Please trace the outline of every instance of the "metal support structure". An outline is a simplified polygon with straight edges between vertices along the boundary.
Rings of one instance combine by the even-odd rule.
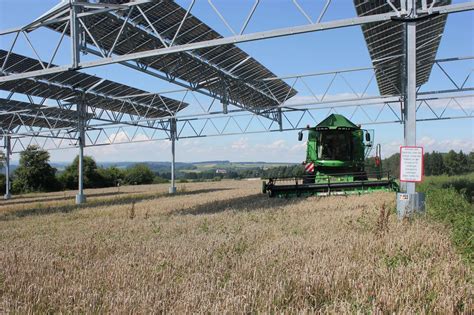
[[[405,25],[405,60],[404,105],[403,112],[404,134],[404,146],[416,146],[416,127],[417,93],[416,80],[417,76],[416,65],[417,60],[416,51],[416,21],[407,21]],[[417,212],[424,210],[424,195],[416,192],[416,185],[413,181],[402,184],[402,193],[397,193],[397,210],[399,219]],[[416,1],[408,0],[406,3],[406,8],[409,13],[409,18],[416,18]]]
[[[175,179],[175,142],[177,139],[177,123],[175,118],[171,118],[173,119],[170,119],[170,130],[171,150],[172,154],[171,169],[171,185],[169,188],[169,193],[171,194],[175,194],[176,192]]]
[[[406,25],[406,78],[404,108],[404,146],[416,146],[416,106],[417,108],[416,99],[416,22],[408,22]],[[411,194],[415,194],[415,183],[407,183],[406,188],[406,193]],[[407,11],[411,12],[415,5],[412,1],[408,1]]]
[[[11,198],[10,187],[11,187],[10,178],[10,164],[11,146],[10,137],[5,135],[4,139],[5,151],[5,175],[6,181],[5,183],[6,189],[4,197],[7,200]]]
[[[31,81],[41,81],[45,89],[68,88],[73,92],[83,93],[92,99],[104,98],[111,102],[122,102],[120,106],[99,106],[93,101],[77,105],[79,129],[71,131],[71,125],[58,125],[59,116],[52,116],[49,108],[32,110],[27,114],[24,110],[0,112],[1,132],[8,136],[10,154],[35,142],[44,148],[48,140],[55,148],[79,146],[80,202],[84,201],[82,172],[84,147],[121,143],[163,140],[172,140],[171,193],[175,192],[175,143],[177,139],[296,130],[303,129],[307,122],[318,123],[316,118],[352,107],[350,116],[363,124],[404,123],[405,145],[416,145],[416,121],[474,118],[474,111],[464,109],[465,103],[460,101],[473,95],[461,94],[474,91],[474,87],[465,85],[470,75],[458,85],[439,63],[467,58],[456,58],[434,61],[454,86],[449,89],[419,93],[416,100],[416,64],[430,64],[423,57],[416,58],[416,17],[435,13],[440,15],[474,9],[473,1],[458,4],[434,6],[435,0],[429,9],[425,3],[417,10],[415,0],[401,0],[401,10],[379,14],[321,22],[332,0],[328,0],[315,23],[296,0],[293,5],[307,18],[309,23],[270,30],[255,30],[251,33],[244,33],[260,0],[255,3],[238,33],[231,29],[232,35],[205,40],[199,36],[190,41],[184,39],[186,22],[195,1],[192,1],[181,21],[176,21],[177,31],[166,38],[147,16],[146,4],[154,1],[139,0],[119,5],[68,0],[33,23],[16,30],[0,31],[0,35],[17,32],[0,69],[0,83],[25,78]],[[257,106],[251,102],[233,96],[225,90],[239,79],[237,72],[250,61],[250,56],[233,64],[206,57],[220,47],[248,42],[373,23],[391,23],[398,20],[406,26],[405,51],[382,58],[384,63],[406,55],[402,89],[376,97],[366,94],[373,78],[385,72],[385,65],[313,74],[256,79],[241,85],[263,91],[262,95],[271,96],[270,87],[278,80],[293,80],[292,89],[298,83],[304,84],[312,95],[304,95],[299,101],[287,97],[273,106]],[[172,111],[163,100],[166,111],[163,115],[147,115],[155,107],[140,99],[143,95],[114,96],[94,91],[103,83],[99,82],[85,90],[76,90],[69,77],[61,81],[62,75],[72,69],[82,69],[119,63],[149,75],[186,88],[182,103],[187,95],[192,95],[202,110],[182,112],[180,107]],[[158,66],[165,55],[181,54],[194,61],[204,56],[198,63],[214,71],[218,69],[224,78],[230,77],[231,81],[222,83],[224,93],[206,87],[215,84],[216,77],[209,78],[207,72],[203,72],[203,80],[185,80],[178,75],[182,70],[197,71],[201,68],[192,64],[187,69],[185,59],[179,59],[173,67],[152,67],[156,62],[146,63],[147,57],[155,57]],[[31,31],[57,23],[56,31],[62,35],[48,63],[42,61],[28,35]],[[13,59],[13,48],[21,32],[43,68],[34,67],[18,72],[7,72],[7,61]],[[133,50],[122,55],[113,50],[128,40],[125,35],[127,28],[139,28],[139,34],[157,36],[163,45],[145,50]],[[93,32],[94,24],[89,24],[86,17],[105,13],[110,13],[109,18],[123,20],[122,24],[103,38]],[[364,90],[360,91],[349,84],[346,76],[355,71],[374,71]],[[66,34],[71,36],[71,61],[57,66],[52,64],[57,52],[62,51],[61,41]],[[322,96],[309,88],[306,77],[332,75],[330,82]],[[331,98],[331,88],[339,78],[346,83],[354,95],[348,98],[338,99]],[[34,87],[23,92],[34,106],[32,96],[44,97],[39,105],[45,107],[47,96],[33,94],[43,89]],[[59,108],[71,109],[75,102],[71,96],[57,99]],[[198,93],[212,100],[209,106],[202,106],[193,93]],[[138,11],[148,24],[140,26],[131,10]],[[402,116],[391,107],[400,101],[404,103]],[[224,24],[229,24],[210,0],[209,4]],[[81,60],[80,51],[88,52],[97,57]],[[415,185],[410,183],[403,191],[416,194]],[[372,105],[381,107],[371,115],[365,109]],[[201,48],[206,48],[210,51],[200,56],[195,52]],[[153,97],[161,98],[160,93],[147,93]],[[448,102],[443,108],[439,107],[439,101]],[[106,38],[113,45],[109,47],[104,44]],[[418,32],[422,31],[422,22],[418,22]],[[423,39],[419,37],[419,45],[423,46]],[[219,100],[223,108],[216,109]],[[71,123],[76,124],[75,112]],[[426,72],[418,70],[418,77]],[[261,117],[271,119],[261,121]]]
[[[337,20],[283,28],[226,37],[172,46],[122,55],[102,58],[96,60],[79,62],[78,66],[82,69],[124,62],[129,61],[161,56],[220,46],[256,41],[267,39],[308,33],[325,31],[331,29],[351,27],[368,23],[388,21],[397,16],[397,11],[384,14],[377,14],[360,17],[350,18]],[[70,65],[66,66],[64,65],[44,69],[12,74],[0,77],[0,82],[4,82],[27,78],[43,76],[50,74],[60,73],[70,69]],[[432,8],[432,12],[438,14],[446,14],[471,10],[474,10],[474,3],[470,2],[462,3]],[[61,18],[48,21],[44,21],[36,27],[44,26],[49,24],[63,21]],[[0,31],[0,35],[7,34],[13,32],[18,32],[18,29],[12,30]],[[82,13],[76,13],[79,17]],[[70,19],[72,24],[74,19]]]
[[[84,157],[85,135],[85,119],[84,119],[86,112],[86,105],[84,102],[80,102],[77,106],[78,118],[78,130],[79,136],[78,141],[79,145],[78,168],[78,193],[76,196],[76,204],[81,204],[86,202],[86,197],[83,190],[84,188],[84,173],[83,175],[84,167],[84,163],[83,159]]]
[[[79,65],[80,61],[80,57],[79,36],[79,26],[78,22],[77,13],[78,7],[74,5],[75,0],[70,0],[71,9],[70,10],[70,17],[71,39],[71,69],[77,69]]]
[[[278,108],[277,113],[277,120],[280,132],[281,131],[283,131],[283,124],[282,113],[282,109],[280,108]]]

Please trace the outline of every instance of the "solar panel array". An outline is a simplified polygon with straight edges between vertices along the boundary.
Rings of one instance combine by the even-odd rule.
[[[233,104],[249,108],[267,108],[279,104],[298,93],[282,80],[274,80],[265,84],[260,81],[265,78],[276,77],[273,73],[235,45],[224,45],[191,51],[140,59],[140,63],[166,74],[173,78],[178,78],[194,84],[228,100]],[[82,17],[83,21],[99,46],[105,51],[110,51],[113,47],[113,52],[118,55],[122,55],[166,47],[155,32],[155,30],[168,46],[175,36],[176,30],[181,29],[173,42],[177,44],[185,44],[222,38],[222,36],[190,13],[181,26],[181,22],[187,11],[173,1],[154,1],[139,5],[153,26],[152,28],[137,8],[133,9],[120,37],[116,43],[116,39],[128,14],[126,10],[115,12],[110,11]],[[49,24],[49,27],[59,32],[63,31],[64,23]],[[95,45],[92,39],[88,34],[84,37],[88,44]]]
[[[363,33],[369,50],[373,65],[377,68],[376,77],[380,93],[383,95],[395,95],[403,93],[401,83],[402,82],[404,45],[404,23],[397,21],[385,21],[381,22],[369,23],[362,26]],[[416,54],[417,60],[417,76],[416,85],[420,86],[428,81],[446,22],[446,15],[439,15],[418,22],[416,35],[417,41],[417,50]],[[386,0],[354,0],[355,7],[358,15],[363,16],[392,12],[393,10]],[[435,6],[451,4],[451,0],[437,0]],[[400,0],[391,1],[400,10]],[[421,9],[421,0],[417,0],[417,7]],[[432,1],[428,1],[429,6]]]
[[[0,127],[4,129],[10,130],[18,126],[29,126],[46,128],[50,129],[61,128],[77,127],[77,121],[78,115],[77,111],[69,110],[56,107],[50,107],[42,106],[20,101],[4,99],[0,99]],[[87,114],[86,119],[92,119],[92,114]]]
[[[40,97],[50,99],[61,100],[73,103],[85,101],[88,106],[117,112],[149,118],[158,118],[168,116],[185,108],[188,104],[155,94],[151,94],[142,90],[87,74],[76,71],[68,71],[57,74],[46,75],[38,78],[28,78],[0,83],[0,90]],[[11,53],[3,70],[7,73],[18,73],[43,69],[38,60],[13,53]],[[2,65],[8,53],[4,50],[0,50],[0,63]],[[143,96],[132,96],[143,94]]]

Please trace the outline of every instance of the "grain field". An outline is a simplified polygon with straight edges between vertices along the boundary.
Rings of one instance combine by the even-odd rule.
[[[293,199],[271,199],[259,193],[260,181],[225,181],[212,183],[180,184],[178,196],[167,196],[167,185],[127,187],[87,191],[89,204],[81,207],[73,206],[73,192],[20,196],[8,201],[0,201],[0,313],[11,313],[215,313],[319,312],[324,313],[469,313],[474,311],[472,273],[452,247],[447,230],[422,218],[399,222],[393,213],[394,197],[391,192],[360,196]]]

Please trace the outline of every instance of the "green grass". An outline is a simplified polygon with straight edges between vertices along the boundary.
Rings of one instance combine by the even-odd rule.
[[[468,202],[472,202],[473,198],[474,190],[474,173],[464,175],[452,176],[443,175],[441,176],[432,176],[426,177],[424,181],[418,187],[419,192],[425,192],[433,188],[444,189],[452,188],[453,189],[460,194],[463,195]]]
[[[474,173],[462,176],[444,176],[430,177],[426,178],[425,182],[419,186],[419,191],[426,193],[426,208],[428,216],[432,219],[442,223],[450,228],[452,241],[471,267],[474,267],[474,204],[472,204],[472,194],[474,190]]]

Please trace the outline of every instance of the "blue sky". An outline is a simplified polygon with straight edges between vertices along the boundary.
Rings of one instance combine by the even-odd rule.
[[[360,27],[348,28],[242,44],[241,48],[279,76],[335,70],[347,68],[371,66],[370,59]],[[304,159],[304,144],[296,140],[297,131],[280,133],[255,134],[182,140],[177,143],[177,161],[196,161],[222,159],[237,161],[267,161],[298,162]],[[472,118],[449,121],[423,122],[418,124],[417,141],[428,150],[446,151],[450,149],[472,151],[474,146],[474,126]],[[124,144],[86,149],[86,154],[91,155],[100,161],[164,161],[170,159],[170,144],[166,141]],[[450,14],[437,57],[474,56],[474,12]],[[246,32],[251,32],[304,24],[306,20],[300,12],[291,4],[291,0],[262,0]],[[55,5],[59,1],[41,0],[0,0],[0,30],[26,24]],[[130,71],[119,66],[108,66],[99,68],[88,69],[87,72],[146,90],[156,92],[172,88],[170,84]],[[397,152],[403,138],[403,127],[397,124],[368,126],[376,132],[375,142],[382,144],[385,155]],[[235,30],[239,29],[254,1],[233,1],[215,0],[216,5]],[[197,0],[192,13],[224,35],[229,35],[229,30],[210,9],[207,1]],[[325,17],[325,21],[355,16],[352,0],[334,0]],[[34,43],[44,43],[38,52],[45,60],[52,46],[47,47],[57,35],[46,30],[30,34]],[[458,81],[465,77],[474,67],[472,60],[450,66]],[[446,80],[438,70],[434,70],[430,80],[424,90],[446,87]],[[51,151],[52,161],[69,161],[77,154],[75,149]],[[301,1],[302,5],[314,20],[325,1]],[[316,79],[309,79],[308,83],[316,94],[322,94],[329,78],[323,77]],[[16,47],[15,52],[33,57],[32,51],[24,40]],[[331,89],[330,94],[337,95],[349,92],[347,86],[340,82]],[[363,89],[362,78],[347,76],[348,81],[359,91]],[[58,55],[56,63],[67,63],[69,56],[67,49]],[[11,37],[0,38],[0,47],[4,49],[10,45]],[[373,84],[367,92],[371,95],[378,95],[377,87]],[[299,85],[301,97],[308,95],[308,91]],[[190,0],[177,1],[186,7]],[[474,110],[472,97],[468,106]]]

